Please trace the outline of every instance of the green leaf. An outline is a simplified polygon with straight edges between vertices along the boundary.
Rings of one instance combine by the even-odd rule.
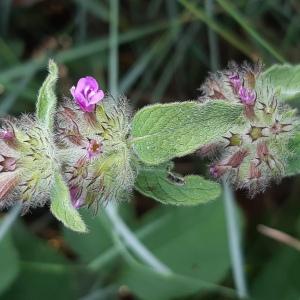
[[[56,108],[57,98],[55,92],[55,86],[57,81],[58,75],[58,68],[53,60],[49,60],[49,66],[48,64],[49,73],[42,86],[39,91],[38,98],[36,106],[36,113],[37,117],[46,127],[51,129],[53,126],[53,121],[55,109]]]
[[[218,284],[226,275],[230,266],[225,218],[222,201],[219,199],[203,205],[192,207],[161,206],[145,215],[139,228],[142,228],[159,220],[164,219],[162,225],[155,230],[148,233],[146,237],[141,239],[146,246],[156,257],[170,268],[174,273],[180,276],[163,276],[154,272],[150,273],[136,268],[125,268],[122,273],[119,282],[127,285],[140,299],[183,299],[183,297],[198,291],[198,298],[209,289],[214,290],[213,284]],[[188,280],[189,277],[195,280]]]
[[[252,286],[251,295],[254,299],[263,300],[267,299],[282,300],[280,299],[296,300],[300,298],[299,272],[300,264],[299,256],[299,252],[292,249],[282,247],[282,251],[277,251],[273,257],[266,262],[260,273],[256,274],[254,282]],[[275,250],[273,246],[273,252]],[[284,275],[282,272],[284,269]]]
[[[42,299],[45,300],[53,300],[53,294],[47,291],[55,291],[55,297],[58,299],[80,299],[73,286],[80,286],[82,280],[75,281],[75,265],[72,266],[64,256],[56,249],[50,243],[37,237],[19,222],[14,226],[13,235],[14,244],[18,250],[20,258],[20,272],[18,277],[6,292],[1,299],[19,300],[17,299],[28,300]],[[3,269],[7,272],[11,267]],[[1,264],[1,271],[4,266]]]
[[[150,300],[154,299],[158,300],[171,299],[181,299],[184,297],[195,294],[203,293],[211,291],[218,292],[223,296],[227,296],[231,299],[236,297],[235,291],[220,285],[204,281],[200,279],[173,273],[169,275],[160,274],[152,269],[136,262],[127,260],[128,267],[124,269],[120,283],[124,285],[125,284],[132,289],[137,296],[144,300]],[[220,299],[224,299],[222,296]]]
[[[292,156],[289,157],[287,163],[286,176],[291,176],[296,175],[300,173],[300,133],[297,133],[293,138],[289,145],[290,151],[292,152]]]
[[[136,180],[135,187],[138,191],[145,195],[165,204],[182,205],[195,205],[207,202],[220,196],[221,189],[219,184],[205,179],[203,177],[195,175],[191,175],[183,177],[173,173],[170,170],[171,165],[165,165],[154,167],[144,167],[140,171]]]
[[[53,215],[67,227],[75,231],[82,232],[86,232],[87,230],[86,226],[77,210],[73,207],[71,202],[70,195],[68,188],[64,182],[60,174],[57,172],[55,175],[55,180],[53,188],[51,194],[51,211]]]
[[[142,161],[148,164],[159,164],[175,157],[180,157],[193,152],[204,145],[218,140],[238,123],[242,110],[241,105],[218,100],[202,104],[195,102],[188,102],[165,104],[159,104],[146,107],[139,111],[134,117],[132,125],[132,140],[133,146],[137,154]]]
[[[300,65],[293,66],[288,64],[284,64],[282,65],[274,65],[266,70],[260,75],[258,80],[258,84],[266,84],[270,85],[278,92],[280,96],[280,100],[286,101],[295,99],[300,97]]]
[[[86,221],[87,227],[89,228],[89,232],[87,234],[81,235],[77,233],[66,228],[63,229],[64,239],[68,245],[72,250],[77,255],[81,262],[88,263],[98,256],[105,253],[111,246],[112,242],[110,236],[107,232],[104,224],[106,220],[102,215],[98,216],[91,217],[89,211],[83,209],[82,214],[83,217]],[[108,269],[107,265],[105,269]],[[98,233],[101,232],[101,234]]]
[[[0,274],[0,294],[1,294],[11,285],[18,275],[19,271],[19,259],[18,254],[12,242],[9,233],[0,243],[0,267],[1,265]]]

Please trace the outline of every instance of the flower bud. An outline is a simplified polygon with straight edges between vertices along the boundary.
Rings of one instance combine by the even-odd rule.
[[[230,167],[225,165],[219,164],[220,165],[216,164],[215,165],[211,165],[209,169],[210,175],[215,178],[219,178],[225,174],[229,169],[230,171]]]
[[[121,98],[116,99],[108,95],[97,104],[94,108],[87,112],[86,108],[81,105],[78,106],[78,101],[66,100],[63,106],[59,107],[55,124],[57,129],[56,140],[59,147],[58,153],[60,158],[63,162],[63,171],[65,180],[69,187],[73,206],[77,208],[84,206],[93,206],[97,209],[99,203],[105,203],[110,200],[126,198],[133,186],[136,172],[132,164],[132,154],[131,150],[127,144],[127,140],[129,131],[129,120],[130,116],[125,99]]]
[[[74,85],[70,90],[70,91],[76,103],[82,110],[86,112],[90,112],[94,111],[97,103],[101,101],[104,97],[104,93],[101,89],[100,90],[97,82],[94,77],[88,76],[80,79],[77,84],[76,87]]]
[[[55,147],[51,133],[33,117],[29,116],[24,116],[19,120],[12,119],[10,120],[2,120],[3,127],[0,134],[0,208],[8,207],[18,201],[22,202],[24,212],[33,207],[42,206],[49,200],[49,193],[52,185],[54,172],[59,166],[55,156]]]
[[[292,151],[288,148],[289,142],[295,133],[295,129],[298,123],[295,117],[295,112],[285,103],[281,102],[277,92],[275,91],[267,80],[263,80],[260,76],[262,68],[261,63],[253,66],[246,64],[239,66],[235,64],[231,64],[228,69],[211,75],[201,88],[202,94],[199,101],[217,101],[218,98],[213,99],[214,91],[218,86],[218,93],[223,95],[223,100],[232,102],[244,104],[243,123],[234,127],[229,133],[214,143],[218,146],[218,161],[212,163],[209,169],[211,175],[218,179],[225,178],[238,188],[246,188],[252,196],[256,193],[264,190],[269,182],[273,180],[278,181],[283,177],[286,167],[287,158],[292,155]],[[205,145],[201,148],[205,149],[210,145]],[[229,142],[224,144],[224,137]]]

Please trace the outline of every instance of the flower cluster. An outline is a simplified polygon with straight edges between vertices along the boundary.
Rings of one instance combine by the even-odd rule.
[[[128,108],[126,99],[121,97],[117,99],[109,95],[105,96],[102,90],[100,90],[95,79],[91,77],[86,77],[79,80],[76,87],[71,88],[73,99],[68,99],[58,109],[56,120],[56,143],[58,146],[58,155],[63,163],[62,168],[65,179],[69,187],[73,205],[78,208],[83,205],[98,207],[98,203],[105,202],[111,199],[119,199],[126,198],[131,190],[134,182],[135,175],[135,171],[131,164],[132,156],[131,150],[127,145],[127,137],[129,133],[129,128],[130,112]]]
[[[56,188],[58,176],[67,194],[67,206],[77,213],[72,207],[79,208],[83,206],[93,207],[97,211],[99,203],[128,198],[133,187],[137,172],[142,160],[134,151],[130,129],[131,115],[126,98],[106,95],[92,76],[83,77],[70,90],[71,98],[67,98],[56,109],[56,98],[52,87],[57,78],[52,65],[52,77],[46,79],[42,89],[44,102],[38,102],[36,116],[25,115],[19,119],[7,118],[2,120],[0,126],[0,209],[14,204],[16,200],[21,200],[25,211],[32,207],[44,205],[52,195],[59,195]],[[208,169],[212,177],[219,180],[227,180],[239,188],[247,188],[252,196],[257,192],[264,190],[271,180],[278,181],[284,176],[288,158],[291,153],[288,147],[298,125],[294,110],[281,102],[278,96],[261,74],[262,64],[251,66],[246,64],[239,66],[232,64],[227,69],[211,75],[201,88],[202,94],[198,101],[205,102],[222,100],[234,103],[244,108],[243,118],[239,118],[236,123],[227,134],[213,143],[207,144],[199,150],[200,155],[211,157],[213,161]]]
[[[30,207],[43,206],[49,198],[49,188],[52,184],[54,171],[59,165],[55,157],[55,147],[51,133],[40,124],[34,117],[28,116],[24,116],[19,120],[12,118],[3,119],[1,124],[0,137],[0,209],[12,205],[18,200],[23,201],[23,209],[25,213]]]
[[[231,63],[226,70],[213,74],[209,77],[201,88],[203,94],[199,98],[200,102],[211,101],[217,101],[220,99],[231,102],[239,103],[244,106],[244,119],[242,124],[238,124],[226,135],[214,144],[207,145],[199,151],[200,155],[205,155],[213,157],[215,161],[210,165],[209,172],[213,178],[226,180],[232,183],[238,188],[245,188],[249,190],[252,196],[257,192],[264,190],[270,181],[279,181],[283,176],[285,172],[286,164],[288,158],[291,153],[288,148],[289,142],[293,135],[297,124],[295,116],[296,112],[287,105],[283,105],[275,91],[270,87],[268,82],[261,77],[262,65],[259,63],[253,66],[246,64],[239,66]]]
[[[78,208],[84,205],[98,207],[98,203],[102,203],[112,199],[123,199],[128,197],[134,182],[136,171],[131,165],[132,153],[127,144],[127,140],[129,133],[130,112],[127,106],[127,100],[122,97],[116,99],[109,95],[105,96],[95,79],[90,75],[79,80],[76,86],[72,87],[70,91],[73,98],[67,99],[57,109],[53,133],[35,116],[26,115],[18,119],[11,118],[3,119],[0,128],[0,209],[12,205],[17,201],[21,200],[25,211],[32,207],[43,205],[49,200],[55,172],[61,172],[65,181],[68,186],[73,206]]]

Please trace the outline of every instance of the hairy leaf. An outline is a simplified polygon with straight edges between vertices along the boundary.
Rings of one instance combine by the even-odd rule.
[[[145,195],[165,204],[182,205],[196,205],[200,203],[204,203],[214,199],[220,196],[221,189],[219,184],[205,179],[201,176],[193,175],[182,177],[171,172],[168,164],[156,167],[146,167],[141,170],[136,180],[135,187],[138,191]]]
[[[79,213],[72,205],[68,188],[64,182],[60,174],[56,172],[55,177],[55,181],[54,186],[52,190],[51,197],[51,211],[56,218],[60,221],[67,227],[75,231],[82,232],[86,232],[87,230],[86,226],[81,217]]]
[[[300,133],[297,133],[290,143],[289,148],[290,146],[290,151],[292,152],[292,156],[288,159],[287,164],[286,176],[291,176],[296,175],[300,173]]]
[[[42,86],[39,91],[38,98],[36,106],[36,114],[38,119],[48,128],[52,128],[53,124],[54,113],[57,101],[55,90],[55,86],[57,81],[58,75],[58,68],[53,60],[49,60],[49,73]]]
[[[242,106],[238,104],[234,104],[219,100],[202,104],[195,102],[188,102],[165,104],[161,104],[145,107],[136,114],[133,120],[132,126],[133,146],[140,159],[147,164],[159,164],[175,157],[180,157],[193,152],[205,144],[210,143],[219,139],[231,129],[237,123],[242,111]]]
[[[271,85],[280,96],[279,98],[284,101],[291,100],[295,99],[300,97],[300,65],[293,66],[288,64],[282,65],[274,65],[261,74],[258,80],[259,84],[266,84]]]

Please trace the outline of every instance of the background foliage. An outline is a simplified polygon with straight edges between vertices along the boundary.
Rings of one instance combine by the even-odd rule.
[[[191,208],[165,206],[136,193],[132,202],[121,204],[120,213],[139,239],[163,262],[173,271],[170,275],[161,274],[147,267],[119,241],[111,224],[102,211],[96,216],[87,211],[82,211],[89,230],[88,234],[79,234],[62,227],[50,214],[48,208],[35,210],[30,214],[16,221],[14,212],[3,212],[0,230],[0,299],[237,299],[229,255],[223,197],[204,205]],[[194,99],[200,94],[197,90],[209,71],[227,65],[228,60],[244,61],[262,59],[267,66],[280,62],[299,63],[300,5],[298,1],[218,0],[213,1],[171,0],[157,0],[143,1],[120,1],[119,36],[119,90],[127,95],[135,109],[158,102]],[[108,89],[108,70],[109,62],[109,24],[116,21],[110,13],[110,0],[91,0],[37,1],[33,0],[1,0],[0,5],[0,111],[1,115],[34,111],[37,93],[46,74],[46,61],[52,56],[60,65],[60,97],[69,96],[69,88],[81,76],[92,74]],[[264,193],[249,200],[242,191],[235,194],[240,213],[246,276],[250,296],[254,299],[299,299],[300,293],[299,267],[300,263],[299,243],[300,231],[299,177],[285,178],[280,185],[273,185]],[[206,162],[189,156],[176,160],[176,171],[183,175],[198,174],[207,177]],[[275,228],[296,238],[285,244],[265,236],[271,233],[261,228],[260,224]],[[285,97],[297,108],[298,91],[290,80],[295,92]],[[2,234],[7,226],[11,228],[6,234]],[[282,78],[288,76],[282,68]],[[289,170],[292,175],[296,167]]]

